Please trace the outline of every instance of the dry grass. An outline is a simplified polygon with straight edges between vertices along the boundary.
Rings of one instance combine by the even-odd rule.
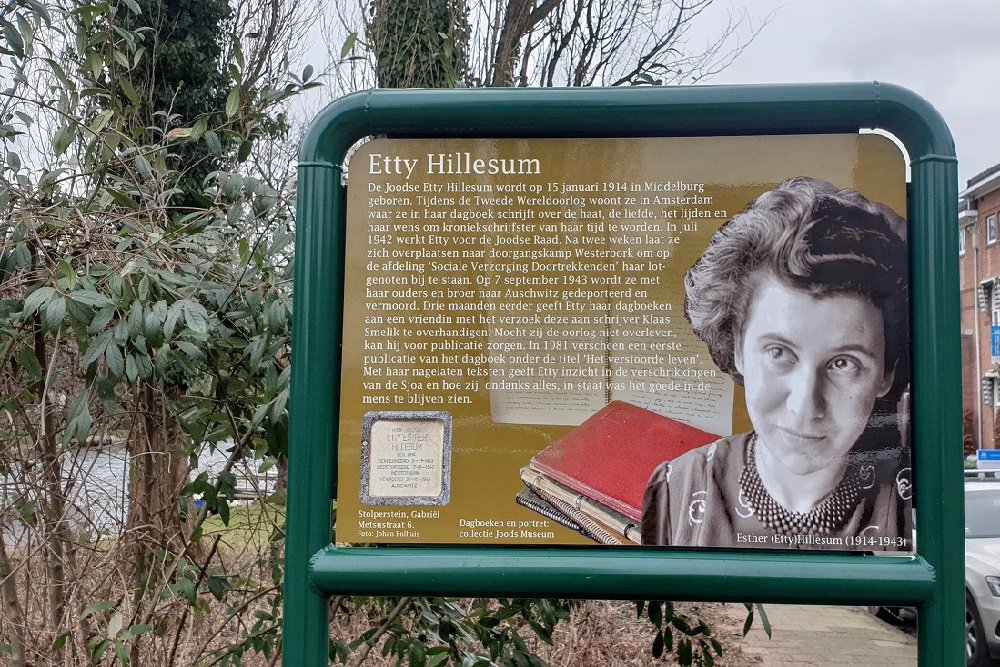
[[[553,645],[547,645],[533,638],[527,642],[550,667],[643,667],[653,664],[670,666],[679,664],[670,655],[656,661],[651,655],[653,632],[649,620],[636,618],[635,604],[631,602],[583,601],[574,608],[571,620],[560,624],[553,635]],[[687,613],[705,618],[724,647],[724,655],[714,661],[718,667],[742,667],[759,664],[761,658],[743,653],[740,647],[742,624],[738,618],[741,614],[728,613],[722,604],[704,603],[698,605],[688,604],[678,605]],[[349,619],[341,618],[335,622],[335,631],[342,637],[355,637],[379,623],[379,618],[365,616],[362,612]],[[396,663],[394,658],[384,658],[376,648],[363,664],[367,667],[393,667]],[[742,605],[729,605],[742,613]],[[526,640],[530,631],[525,631]]]
[[[571,622],[558,628],[553,637],[553,645],[540,648],[539,655],[552,667],[575,667],[594,666],[617,667],[640,667],[652,664],[677,665],[671,656],[656,662],[650,654],[653,636],[652,627],[647,619],[636,619],[634,602],[585,601],[575,610]],[[724,655],[714,662],[720,667],[734,667],[755,664],[759,660],[743,654],[739,647],[742,627],[730,616],[725,614],[719,604],[679,605],[687,613],[705,618],[724,647]]]
[[[162,601],[157,614],[163,625],[143,636],[143,665],[154,666],[214,665],[213,652],[242,640],[258,618],[255,613],[267,613],[270,588],[268,561],[271,547],[268,538],[282,518],[281,513],[268,506],[234,507],[228,528],[213,518],[206,523],[202,558],[211,553],[213,570],[223,564],[234,587],[222,604],[203,592],[198,606],[192,609],[180,597]],[[630,602],[583,601],[573,606],[571,619],[556,626],[552,645],[543,644],[527,627],[521,635],[550,667],[622,667],[677,664],[670,656],[657,661],[650,656],[654,631],[648,620],[636,618],[635,604]],[[44,547],[29,540],[17,551],[14,578],[27,613],[30,660],[37,666],[68,667],[86,663],[84,646],[90,635],[75,625],[63,651],[49,652],[54,637],[48,634],[45,616],[45,588]],[[132,597],[128,589],[126,565],[114,539],[97,543],[77,544],[74,553],[75,575],[69,580],[68,601],[75,614],[92,603],[105,600],[115,602],[126,620],[132,617]],[[743,605],[700,604],[678,606],[686,615],[705,619],[726,651],[715,663],[721,667],[733,667],[758,664],[760,659],[740,651]],[[346,600],[330,623],[332,636],[349,641],[383,623],[385,611],[368,606],[358,609]],[[105,635],[112,618],[111,610],[88,616],[89,631]],[[249,652],[242,658],[244,667],[269,667],[277,663],[277,656],[263,656]],[[362,664],[371,667],[388,667],[396,664],[376,647]],[[0,609],[0,645],[9,641],[11,620]],[[350,664],[354,666],[357,656],[351,655]],[[7,657],[0,655],[0,665]]]

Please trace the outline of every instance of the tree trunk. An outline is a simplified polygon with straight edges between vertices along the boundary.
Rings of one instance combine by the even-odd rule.
[[[274,493],[276,495],[282,498],[287,491],[288,481],[288,463],[287,454],[278,454],[276,464],[277,476]],[[283,541],[276,540],[270,543],[269,556],[270,564],[272,572],[279,571],[283,561],[284,547]],[[287,500],[284,505],[287,507]]]
[[[46,589],[48,608],[48,630],[55,636],[63,626],[66,599],[67,555],[72,539],[67,512],[67,499],[63,485],[59,443],[55,434],[55,421],[48,400],[48,378],[57,361],[58,338],[49,359],[46,336],[36,315],[33,324],[34,330],[33,351],[40,367],[47,370],[46,375],[35,384],[34,393],[37,398],[40,413],[35,442],[42,469],[42,488],[38,504],[42,521],[42,533],[45,539]]]
[[[133,551],[136,581],[157,579],[167,555],[180,553],[184,548],[185,515],[182,511],[180,491],[188,482],[189,468],[183,443],[183,434],[175,419],[168,411],[168,404],[177,397],[167,395],[171,390],[144,382],[136,387],[135,406],[127,446],[130,467],[129,500],[125,537]]]
[[[7,529],[5,524],[0,523],[0,596],[2,596],[4,615],[9,630],[12,651],[11,662],[12,667],[25,667],[25,641],[26,623],[24,613],[19,598],[15,579],[7,551],[3,530]]]
[[[376,61],[376,79],[379,86],[385,88],[404,88],[409,87],[440,88],[453,87],[466,80],[468,72],[467,50],[468,42],[467,10],[465,0],[370,0],[368,7],[371,16],[368,31]],[[448,49],[443,48],[444,40],[451,41]]]

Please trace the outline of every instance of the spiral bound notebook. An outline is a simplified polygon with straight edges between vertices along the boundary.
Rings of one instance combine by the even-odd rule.
[[[529,485],[515,496],[516,503],[531,510],[565,527],[573,530],[588,538],[593,537],[581,524],[565,514],[558,508],[537,493]]]
[[[610,545],[641,544],[641,526],[630,519],[553,481],[529,467],[521,469],[521,478],[526,486],[525,490],[544,503],[541,508],[530,507],[536,511],[562,524],[599,543]],[[521,501],[519,493],[517,500],[520,504],[531,507]]]
[[[691,449],[716,441],[719,436],[621,401],[613,401],[581,424],[532,458],[527,468],[636,523],[641,522],[642,501],[646,485],[653,471],[660,462],[674,459]]]

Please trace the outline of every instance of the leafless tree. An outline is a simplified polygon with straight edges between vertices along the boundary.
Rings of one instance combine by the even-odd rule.
[[[725,9],[714,0],[622,0],[608,3],[600,0],[459,0],[464,12],[454,12],[468,21],[467,67],[458,85],[481,86],[610,86],[634,83],[677,84],[699,82],[728,67],[763,28],[771,17],[752,18],[747,10]],[[332,60],[342,65],[335,74],[335,94],[376,86],[375,69],[383,50],[377,38],[383,0],[339,0],[325,17],[322,30]],[[692,29],[696,23],[725,11],[719,30],[707,40],[695,39]]]

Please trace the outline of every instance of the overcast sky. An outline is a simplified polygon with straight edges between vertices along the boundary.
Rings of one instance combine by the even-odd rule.
[[[704,82],[708,84],[745,83],[787,83],[877,80],[902,85],[928,100],[943,116],[954,135],[959,161],[959,190],[965,189],[967,179],[1000,161],[1000,0],[717,0],[709,12],[698,18],[688,37],[693,44],[717,36],[729,13],[746,11],[757,24],[769,16],[771,20],[731,67]]]
[[[1000,160],[1000,0],[717,0],[716,17],[708,17],[699,27],[709,33],[729,9],[745,9],[756,22],[771,14],[770,22],[731,67],[710,79],[710,84],[852,81],[878,81],[899,84],[927,99],[943,116],[954,135],[959,162],[959,190],[966,188],[966,180]]]

